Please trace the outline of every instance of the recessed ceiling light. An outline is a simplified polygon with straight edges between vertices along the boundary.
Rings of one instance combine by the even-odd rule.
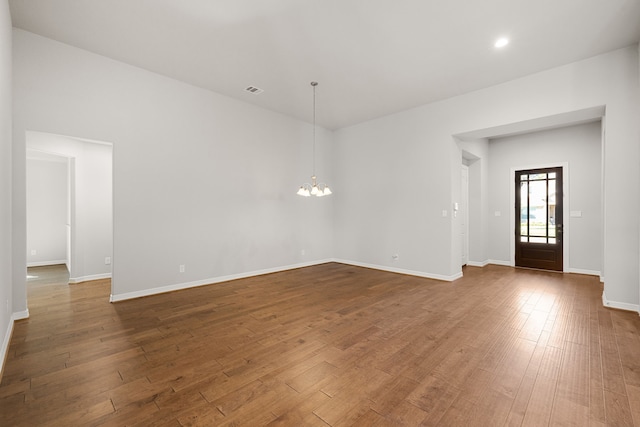
[[[494,45],[497,48],[502,48],[506,46],[509,42],[509,39],[505,37],[503,37],[498,39],[497,39]]]

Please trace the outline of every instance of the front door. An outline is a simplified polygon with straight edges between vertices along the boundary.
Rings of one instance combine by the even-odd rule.
[[[517,171],[515,175],[516,202],[515,211],[516,218],[515,243],[515,262],[516,266],[550,270],[563,271],[563,241],[562,171],[562,167]]]

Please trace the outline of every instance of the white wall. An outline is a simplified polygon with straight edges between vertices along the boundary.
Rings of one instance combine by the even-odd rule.
[[[603,105],[607,106],[606,137],[604,144],[604,262],[606,298],[614,306],[638,308],[639,249],[638,198],[630,199],[617,188],[639,186],[639,134],[638,48],[634,46],[337,131],[319,133],[318,173],[337,190],[330,199],[304,200],[295,196],[295,188],[309,176],[310,125],[19,30],[14,30],[14,117],[13,172],[14,272],[21,273],[26,263],[24,153],[26,131],[33,130],[114,142],[114,294],[130,296],[169,286],[313,262],[333,256],[353,262],[448,279],[460,277],[459,223],[451,217],[452,204],[459,199],[461,152],[452,135]],[[17,281],[13,292],[17,310],[26,303],[25,286]],[[178,264],[186,264],[186,273],[178,274]]]
[[[67,251],[67,234],[66,230],[68,205],[67,183],[68,165],[66,158],[60,158],[61,162],[41,159],[27,159],[27,266],[52,265],[66,263]]]
[[[0,375],[4,366],[4,359],[9,343],[13,323],[11,317],[14,307],[12,303],[12,222],[11,213],[12,175],[11,153],[12,149],[12,47],[11,18],[7,0],[1,0],[0,5]]]
[[[26,265],[25,228],[20,219],[25,217],[25,135],[28,130],[113,142],[113,293],[115,298],[135,296],[175,287],[209,282],[213,279],[302,265],[330,258],[332,245],[332,198],[308,199],[295,195],[300,183],[310,180],[312,128],[309,124],[84,51],[20,30],[14,29],[14,208],[14,271]],[[330,166],[332,133],[318,130],[317,174],[330,184],[334,183]],[[16,280],[14,301],[25,307],[26,295],[22,281]],[[179,265],[185,265],[185,273],[179,273]]]
[[[601,176],[601,129],[600,122],[597,122],[490,140],[489,146],[489,159],[491,166],[489,176],[489,184],[490,212],[500,211],[502,216],[490,216],[489,227],[489,235],[496,238],[489,239],[489,259],[507,263],[511,262],[512,220],[511,168],[521,169],[531,166],[568,163],[569,175],[568,187],[569,193],[565,195],[564,208],[566,215],[573,211],[581,211],[582,218],[570,217],[569,222],[565,224],[564,243],[569,249],[569,257],[564,259],[565,271],[572,271],[600,275],[602,255]]]
[[[69,223],[71,227],[71,256],[70,283],[111,277],[111,264],[105,264],[105,257],[112,258],[113,248],[113,213],[112,181],[112,144],[91,142],[68,137],[38,132],[29,131],[26,135],[26,142],[28,149],[52,153],[71,159],[70,164],[71,169]],[[29,197],[29,188],[26,193]]]
[[[452,136],[460,134],[605,105],[606,109],[606,138],[604,142],[604,263],[606,300],[613,306],[631,309],[639,309],[639,252],[638,225],[639,197],[630,198],[620,188],[637,188],[640,183],[638,170],[639,152],[639,131],[638,48],[633,46],[488,88],[335,131],[336,187],[343,189],[335,200],[336,254],[338,258],[385,268],[396,268],[444,278],[456,278],[460,273],[459,223],[450,216],[452,204],[459,199],[461,152]],[[394,252],[400,253],[400,259],[394,264],[390,255]]]
[[[456,262],[458,271],[453,271],[451,252],[451,181],[450,148],[451,135],[446,136],[444,143],[436,143],[439,137],[429,134],[430,120],[425,120],[421,109],[416,109],[335,131],[336,188],[340,189],[335,198],[335,254],[338,259],[356,264],[377,266],[396,271],[402,271],[447,279],[459,272],[461,255],[458,251]],[[457,156],[458,176],[462,157]],[[393,260],[393,254],[399,254],[399,259]],[[447,217],[442,216],[442,210],[447,210]]]

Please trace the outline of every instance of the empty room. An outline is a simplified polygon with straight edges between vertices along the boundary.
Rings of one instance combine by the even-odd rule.
[[[549,425],[640,426],[640,3],[636,0],[482,1],[159,0],[0,0],[0,425],[282,426],[545,426]]]

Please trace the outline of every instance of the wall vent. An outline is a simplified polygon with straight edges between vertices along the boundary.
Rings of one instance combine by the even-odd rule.
[[[254,94],[259,94],[263,92],[263,91],[264,90],[254,86],[249,86],[244,89],[247,92]]]

